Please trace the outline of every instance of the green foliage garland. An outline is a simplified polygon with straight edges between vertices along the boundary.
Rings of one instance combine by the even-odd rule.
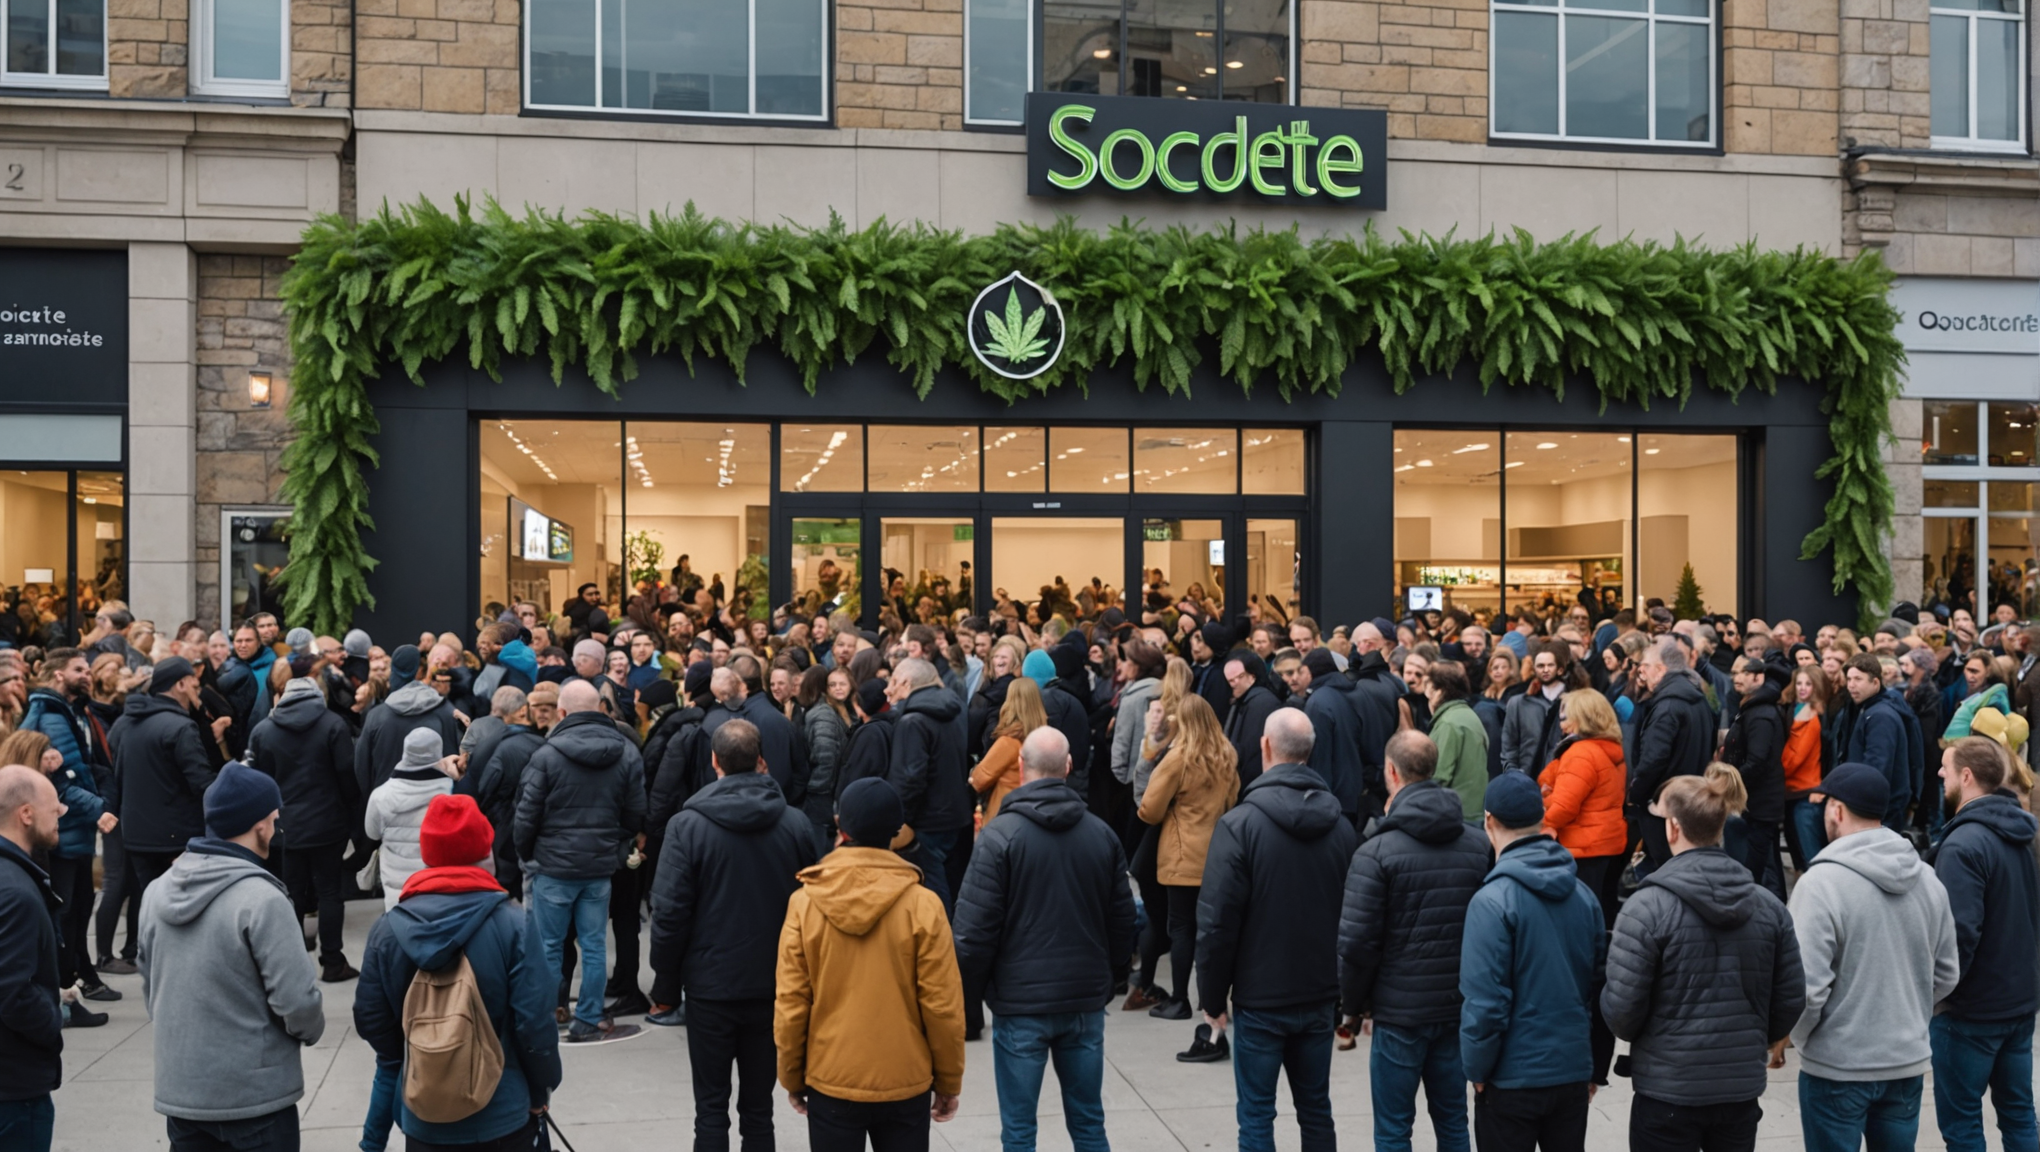
[[[1052,226],[1006,225],[983,237],[879,221],[865,228],[732,224],[687,211],[638,221],[599,213],[514,217],[494,203],[446,212],[425,201],[353,222],[327,216],[310,227],[284,285],[296,365],[288,415],[300,434],[284,455],[284,498],[294,505],[284,595],[291,620],[337,634],[369,598],[365,472],[378,464],[370,439],[380,430],[364,386],[394,363],[420,384],[422,367],[465,348],[471,365],[495,375],[503,358],[547,357],[556,382],[575,366],[613,395],[646,355],[724,358],[741,378],[751,350],[770,345],[799,368],[811,392],[826,369],[878,354],[927,394],[939,369],[955,368],[1006,400],[1084,384],[1095,370],[1128,363],[1138,385],[1183,394],[1208,352],[1242,389],[1271,386],[1281,397],[1338,392],[1344,370],[1367,350],[1380,354],[1397,390],[1470,361],[1483,385],[1538,385],[1562,394],[1568,376],[1591,382],[1603,403],[1685,402],[1697,381],[1733,396],[1792,376],[1822,388],[1836,454],[1816,474],[1835,483],[1824,524],[1804,541],[1802,559],[1831,552],[1836,591],[1856,592],[1868,618],[1890,603],[1893,579],[1880,542],[1894,504],[1881,459],[1903,356],[1887,294],[1891,275],[1873,252],[1847,262],[1817,252],[1643,244],[1572,235],[1540,245],[1524,233],[1468,239],[1376,235],[1305,240],[1296,230],[1150,229],[1129,220],[1100,235],[1065,219]],[[967,308],[983,285],[1016,270],[1053,289],[1066,317],[1063,356],[1043,375],[1017,382],[986,370],[967,350]]]

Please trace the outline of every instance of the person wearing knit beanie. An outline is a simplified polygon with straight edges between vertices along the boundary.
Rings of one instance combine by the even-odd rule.
[[[444,795],[434,797],[428,804],[420,829],[419,840],[420,855],[427,868],[438,868],[474,865],[489,859],[493,847],[494,829],[470,795]]]
[[[278,813],[282,806],[282,797],[274,779],[240,761],[229,761],[206,790],[203,799],[206,834],[217,839],[229,840],[242,836],[269,817]]]

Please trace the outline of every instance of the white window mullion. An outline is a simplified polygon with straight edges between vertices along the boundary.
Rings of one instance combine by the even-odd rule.
[[[1646,139],[1657,142],[1657,109],[1658,93],[1655,74],[1657,58],[1656,34],[1658,26],[1653,14],[1646,14],[1646,108],[1647,112]]]
[[[1972,140],[1980,138],[1978,116],[1978,29],[1976,17],[1973,13],[1967,17],[1967,45],[1968,57],[1967,136]]]
[[[747,0],[747,43],[748,61],[747,74],[748,80],[747,111],[755,115],[757,111],[757,41],[756,0]]]
[[[1565,5],[1561,2],[1556,17],[1558,23],[1556,62],[1558,73],[1557,97],[1558,101],[1558,131],[1561,138],[1567,137],[1569,128],[1567,111],[1568,79],[1567,13]]]

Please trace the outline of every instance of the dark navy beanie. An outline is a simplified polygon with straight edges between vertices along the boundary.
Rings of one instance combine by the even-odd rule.
[[[206,834],[225,840],[242,835],[273,812],[279,811],[282,803],[278,786],[272,777],[242,762],[229,761],[202,797]]]
[[[1537,782],[1521,771],[1512,770],[1501,774],[1488,783],[1485,795],[1485,810],[1507,829],[1516,830],[1536,827],[1542,823],[1545,813],[1541,790]]]

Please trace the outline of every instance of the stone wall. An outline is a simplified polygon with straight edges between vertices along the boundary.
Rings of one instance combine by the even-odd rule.
[[[191,0],[107,0],[108,93],[111,97],[138,99],[181,99],[190,94],[192,81],[190,56]],[[346,107],[353,66],[350,51],[352,0],[291,0],[290,100],[295,106]]]
[[[1424,0],[1420,3],[1384,3],[1350,0],[1326,0],[1301,6],[1302,53],[1300,102],[1306,105],[1387,109],[1390,137],[1484,143],[1488,135],[1488,9],[1485,0]]]
[[[219,619],[220,514],[223,507],[276,505],[283,477],[277,464],[292,434],[285,416],[291,364],[279,287],[289,259],[281,256],[199,255],[198,260],[197,365],[196,618],[211,624]],[[249,406],[248,376],[251,371],[268,371],[273,377],[271,407],[262,410]]]
[[[1909,601],[1915,604],[1924,603],[1925,549],[1921,511],[1923,500],[1923,484],[1920,448],[1922,436],[1922,403],[1918,399],[1898,398],[1890,402],[1889,411],[1894,440],[1884,445],[1884,465],[1894,491],[1894,512],[1888,538],[1888,550],[1894,578],[1894,603]]]
[[[859,0],[837,4],[836,122],[846,128],[962,129],[963,123],[963,29],[962,0]]]
[[[292,37],[291,60],[291,101],[296,106],[347,108],[349,88],[353,79],[352,35],[353,7],[351,0],[291,0]]]
[[[358,0],[356,38],[357,106],[362,108],[461,113],[515,115],[521,110],[520,7],[518,0]]]
[[[1782,155],[1836,155],[1839,65],[1838,0],[1725,0],[1723,11],[1723,143],[1728,152]]]
[[[1882,249],[1887,263],[1900,274],[1948,276],[2040,277],[2040,161],[2019,157],[1913,156],[1871,153],[1852,157],[1848,166],[1849,186],[1844,202],[1844,245],[1849,255],[1866,248]]]
[[[1921,149],[1930,147],[1929,44],[1929,0],[1840,0],[1840,142],[1843,149],[1866,147]]]

